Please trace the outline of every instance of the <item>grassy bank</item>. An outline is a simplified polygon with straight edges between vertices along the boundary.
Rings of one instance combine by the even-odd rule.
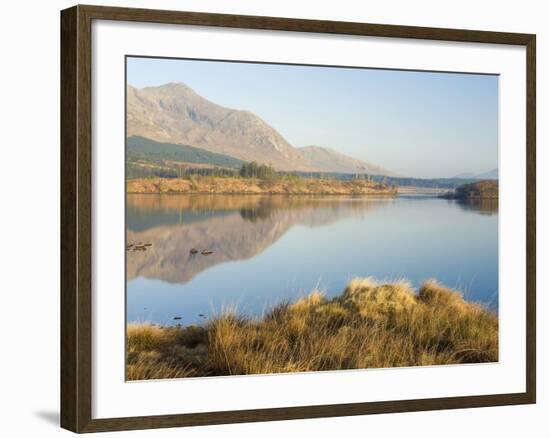
[[[489,199],[498,200],[498,196],[499,190],[498,185],[498,181],[494,180],[486,180],[462,185],[454,190],[441,196],[447,199],[474,200]]]
[[[431,281],[426,282],[417,292],[406,282],[386,284],[367,279],[355,279],[349,283],[342,295],[328,300],[316,290],[308,296],[293,303],[280,304],[260,319],[250,319],[227,313],[212,319],[203,326],[177,327],[163,327],[147,324],[132,324],[128,326],[127,350],[128,354],[127,373],[129,380],[290,372],[488,362],[498,361],[498,318],[480,305],[466,302],[459,293]]]
[[[218,194],[295,194],[308,195],[312,194],[333,195],[376,195],[393,196],[397,193],[396,189],[379,182],[374,182],[363,179],[357,179],[345,181],[326,178],[306,178],[295,176],[283,176],[270,179],[227,177],[199,176],[194,175],[186,178],[153,178],[133,179],[127,180],[127,192],[135,194],[157,193]]]

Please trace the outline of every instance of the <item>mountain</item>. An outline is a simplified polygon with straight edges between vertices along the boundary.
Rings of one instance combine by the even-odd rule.
[[[463,172],[465,173],[461,173],[454,176],[451,178],[468,179],[475,179],[475,174],[470,172]]]
[[[357,160],[327,149],[327,154],[339,157],[332,167],[329,160],[321,158],[323,148],[315,147],[315,151],[305,148],[295,148],[269,124],[251,112],[227,108],[216,104],[202,97],[185,84],[179,83],[170,83],[156,87],[146,87],[140,89],[127,85],[127,136],[138,136],[162,143],[188,145],[214,153],[236,158],[247,162],[254,161],[265,164],[271,163],[276,170],[315,172],[337,172],[356,173],[358,164],[366,168],[365,173],[370,169],[381,169],[374,165]]]
[[[394,175],[389,171],[376,165],[357,159],[347,156],[332,149],[316,146],[307,146],[298,149],[306,159],[308,159],[319,171],[326,172],[351,173],[365,173],[377,175]]]
[[[276,169],[309,171],[314,169],[278,132],[259,117],[249,112],[226,108],[211,102],[200,96],[187,86],[180,83],[171,83],[162,86],[139,89],[129,86],[127,90],[127,135],[144,137],[160,142],[191,145],[212,152],[230,156],[246,161],[271,162]]]
[[[472,173],[462,173],[455,176],[452,178],[471,179],[479,179],[498,180],[499,174],[498,168],[496,168],[489,171],[482,173],[478,174]]]
[[[475,179],[493,179],[498,180],[499,176],[499,172],[498,167],[487,172],[479,174],[474,176]]]
[[[156,162],[166,160],[189,163],[200,164],[209,164],[221,167],[240,168],[244,161],[228,156],[214,153],[198,148],[186,145],[157,142],[149,139],[137,136],[132,136],[127,139],[127,159],[132,161],[141,160],[152,162]]]

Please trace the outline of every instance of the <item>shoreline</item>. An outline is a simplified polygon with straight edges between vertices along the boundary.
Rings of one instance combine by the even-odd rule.
[[[345,181],[326,179],[311,179],[295,177],[283,177],[270,180],[263,180],[255,178],[209,177],[200,177],[196,178],[145,178],[126,180],[126,194],[208,194],[231,195],[337,195],[396,197],[398,193],[397,188],[361,179]]]
[[[405,281],[388,283],[378,282],[370,278],[358,278],[349,282],[342,294],[329,299],[315,289],[310,294],[291,303],[284,302],[274,307],[261,317],[241,317],[234,311],[225,312],[210,319],[201,325],[179,326],[161,326],[148,323],[127,325],[127,380],[137,380],[315,371],[497,362],[499,357],[498,338],[498,315],[480,304],[466,301],[461,293],[429,280],[415,290]]]

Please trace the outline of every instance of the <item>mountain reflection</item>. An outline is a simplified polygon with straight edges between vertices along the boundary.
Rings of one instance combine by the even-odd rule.
[[[352,216],[362,215],[374,209],[389,205],[393,199],[372,199],[345,197],[326,197],[231,195],[127,195],[127,241],[153,243],[147,251],[127,252],[127,280],[139,277],[158,279],[172,283],[185,283],[194,278],[197,274],[221,263],[249,259],[261,253],[273,244],[295,225],[314,227],[336,222]],[[190,253],[191,248],[211,250],[212,254],[206,255]]]

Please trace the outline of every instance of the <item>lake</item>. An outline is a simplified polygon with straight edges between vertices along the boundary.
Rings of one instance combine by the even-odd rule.
[[[292,301],[315,289],[322,290],[329,297],[341,294],[350,278],[371,276],[379,280],[407,279],[414,287],[431,278],[463,292],[466,299],[482,303],[498,311],[498,201],[491,200],[468,203],[419,195],[411,195],[388,198],[319,196],[201,195],[148,195],[127,195],[127,243],[152,243],[146,251],[127,251],[127,322],[151,322],[164,325],[200,323],[224,309],[234,309],[243,315],[260,316],[278,302]],[[190,248],[211,250],[211,255],[191,254]]]

